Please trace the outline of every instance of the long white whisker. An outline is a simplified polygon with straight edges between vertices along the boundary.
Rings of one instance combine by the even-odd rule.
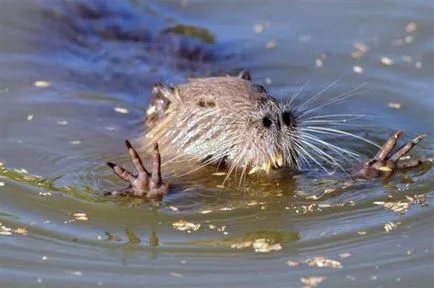
[[[307,83],[309,83],[309,80],[308,80],[304,83],[303,83],[291,97],[289,102],[288,104],[289,108],[293,102],[294,102],[297,97],[302,91]]]
[[[319,96],[330,88],[334,86],[342,77],[340,77],[338,78],[330,84],[317,93],[313,96],[298,107],[299,109],[303,109],[301,108],[305,107],[311,103]]]
[[[344,157],[344,155],[348,155],[350,157],[357,159],[359,158],[359,155],[353,152],[343,148],[337,146],[323,140],[317,137],[315,137],[311,134],[305,132],[299,135],[301,135],[301,138],[309,139],[314,141],[327,147],[331,149],[340,155]]]
[[[356,95],[357,95],[363,91],[356,91],[363,87],[366,83],[365,81],[364,83],[363,83],[357,87],[347,92],[345,92],[335,97],[334,97],[327,102],[321,105],[316,106],[306,110],[301,113],[302,115],[300,116],[301,118],[307,115],[309,115],[318,110],[322,108],[343,100],[347,99]]]
[[[315,132],[319,133],[324,132],[330,132],[335,134],[329,134],[332,135],[343,135],[352,137],[358,139],[375,146],[375,147],[380,148],[382,147],[372,141],[365,138],[352,133],[336,129],[324,127],[316,126],[307,126],[306,128],[300,128],[305,130],[306,131],[310,131],[305,129],[311,129],[310,130],[311,132]]]

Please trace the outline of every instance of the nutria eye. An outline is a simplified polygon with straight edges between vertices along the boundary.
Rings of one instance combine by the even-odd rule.
[[[293,121],[293,116],[291,112],[287,111],[286,111],[282,113],[282,119],[285,124],[285,125],[290,126],[292,125]]]
[[[272,124],[272,122],[270,118],[266,116],[264,117],[263,117],[262,121],[263,125],[267,128],[271,126]]]
[[[252,88],[255,93],[264,94],[266,93],[266,89],[261,85],[257,84],[253,84],[255,85],[252,85]]]

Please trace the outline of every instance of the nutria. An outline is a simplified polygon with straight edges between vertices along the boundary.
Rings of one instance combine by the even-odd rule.
[[[225,76],[190,79],[187,83],[172,87],[161,84],[154,84],[150,105],[147,111],[146,121],[145,147],[153,149],[152,173],[148,172],[143,165],[138,154],[127,139],[126,143],[129,154],[138,172],[137,176],[113,163],[107,163],[119,177],[128,182],[130,186],[120,194],[161,199],[168,189],[167,184],[162,181],[160,151],[164,156],[174,159],[184,159],[200,163],[227,167],[229,175],[235,169],[240,170],[242,176],[255,173],[268,173],[271,168],[287,167],[298,170],[305,160],[321,165],[320,160],[334,166],[339,164],[335,157],[324,151],[319,144],[325,145],[333,151],[341,155],[352,155],[352,152],[317,138],[312,133],[326,128],[319,126],[311,126],[317,117],[310,115],[311,111],[300,106],[295,106],[290,102],[280,102],[268,94],[263,86],[253,83],[248,72],[243,72],[236,76]],[[409,160],[402,157],[424,138],[422,134],[393,152],[402,131],[398,131],[391,136],[373,159],[365,163],[359,171],[353,174],[354,177],[371,179],[384,176],[389,176],[398,169],[416,167],[431,159],[419,160]],[[370,142],[359,136],[341,131],[328,129],[337,135],[346,134]]]

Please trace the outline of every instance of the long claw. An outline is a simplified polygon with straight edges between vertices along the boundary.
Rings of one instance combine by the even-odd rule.
[[[403,134],[403,131],[402,130],[395,132],[393,135],[388,138],[386,142],[382,147],[379,152],[375,155],[374,159],[379,160],[385,160],[386,158],[392,151],[396,145],[399,137]]]
[[[136,178],[132,173],[125,169],[111,162],[107,162],[106,164],[111,168],[116,175],[125,181],[126,181],[131,185],[133,184],[136,179]]]
[[[168,185],[163,182],[161,175],[161,159],[157,143],[154,146],[154,151],[152,169],[152,175],[145,168],[138,154],[127,139],[125,143],[128,149],[131,160],[138,171],[137,177],[127,170],[109,161],[107,164],[113,170],[116,175],[130,184],[126,189],[119,191],[105,192],[104,195],[126,196],[145,197],[154,200],[161,201],[163,197],[168,191]]]
[[[152,177],[151,181],[155,184],[159,184],[162,182],[161,173],[161,157],[159,151],[158,145],[156,142],[154,145],[154,152],[152,164]]]
[[[130,156],[131,160],[133,163],[135,168],[136,168],[139,173],[145,173],[149,174],[142,162],[141,159],[136,151],[132,146],[129,140],[125,140],[125,143],[127,147],[129,156]]]
[[[390,136],[375,157],[365,163],[361,169],[352,176],[357,178],[372,179],[382,177],[388,178],[398,169],[403,169],[414,168],[428,162],[434,162],[434,159],[430,158],[413,160],[403,160],[403,157],[416,145],[424,138],[424,135],[419,136],[408,142],[399,148],[396,152],[392,153],[392,151],[396,146],[398,138],[402,135],[403,131],[397,131],[391,136]]]
[[[415,168],[422,165],[426,163],[433,163],[434,161],[434,159],[432,158],[424,158],[426,159],[421,159],[405,160],[401,160],[397,161],[397,167],[400,169],[404,169]]]
[[[420,135],[399,148],[388,160],[392,161],[393,162],[397,162],[397,161],[411,150],[412,150],[414,146],[418,144],[425,136],[426,135]]]

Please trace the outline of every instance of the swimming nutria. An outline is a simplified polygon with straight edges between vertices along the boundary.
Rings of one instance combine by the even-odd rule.
[[[320,149],[319,144],[326,145],[329,149],[342,155],[351,155],[352,152],[312,136],[314,132],[328,131],[322,126],[308,126],[304,123],[313,123],[318,116],[310,116],[311,110],[278,101],[267,93],[266,89],[260,85],[252,83],[249,72],[243,72],[237,76],[225,76],[190,79],[187,83],[172,87],[156,83],[153,88],[151,102],[147,112],[146,124],[147,130],[145,137],[148,143],[153,143],[153,157],[152,174],[145,169],[139,156],[127,139],[126,144],[132,161],[138,172],[137,176],[113,163],[107,163],[119,177],[126,181],[131,185],[121,194],[161,199],[168,189],[167,184],[162,181],[160,169],[161,165],[160,152],[166,156],[182,158],[207,164],[225,165],[229,170],[229,174],[235,169],[240,169],[243,176],[264,171],[268,174],[270,168],[288,167],[292,169],[298,169],[304,161],[311,161],[320,165],[320,160],[332,165],[340,165],[334,157]],[[411,168],[421,165],[425,160],[404,160],[403,156],[422,140],[424,136],[418,136],[392,153],[403,131],[398,131],[391,136],[373,159],[368,162],[353,176],[370,179],[389,175],[401,168]],[[363,138],[340,130],[328,129],[330,133],[350,135],[359,139]]]

